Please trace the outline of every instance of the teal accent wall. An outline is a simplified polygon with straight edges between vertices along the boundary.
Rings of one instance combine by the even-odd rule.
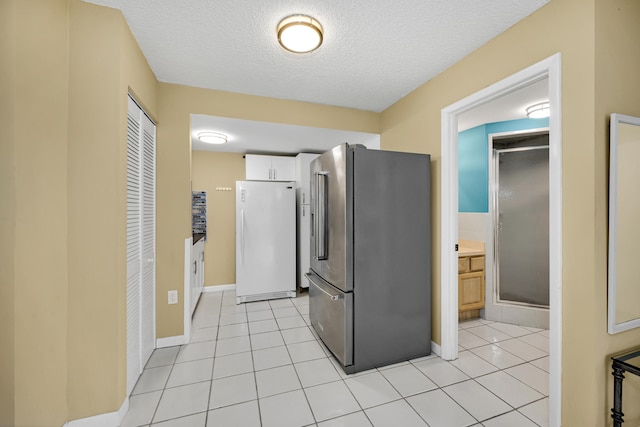
[[[489,163],[488,138],[490,134],[548,127],[548,118],[542,119],[522,119],[484,124],[458,133],[458,175],[459,187],[458,191],[459,205],[459,212],[465,212],[488,213],[489,195],[488,189],[489,185]]]

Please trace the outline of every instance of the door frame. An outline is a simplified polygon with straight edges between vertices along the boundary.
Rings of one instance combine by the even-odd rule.
[[[441,110],[441,160],[442,164],[441,195],[441,302],[441,357],[445,360],[455,360],[458,356],[458,312],[457,263],[458,255],[455,249],[458,239],[458,115],[547,77],[550,108],[551,114],[549,118],[550,230],[550,311],[550,371],[549,394],[549,418],[551,426],[559,426],[561,421],[561,368],[562,356],[561,351],[562,329],[562,144],[561,121],[561,54],[557,53],[465,98],[446,107]]]

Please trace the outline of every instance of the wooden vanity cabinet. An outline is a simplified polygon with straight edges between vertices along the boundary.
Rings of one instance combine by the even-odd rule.
[[[484,308],[485,300],[485,256],[460,256],[458,263],[458,298],[459,320],[465,320],[480,317],[480,309]]]

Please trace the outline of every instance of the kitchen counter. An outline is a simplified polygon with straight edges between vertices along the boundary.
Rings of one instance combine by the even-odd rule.
[[[193,236],[193,244],[194,246],[197,242],[206,237],[206,234],[204,233],[194,233]]]

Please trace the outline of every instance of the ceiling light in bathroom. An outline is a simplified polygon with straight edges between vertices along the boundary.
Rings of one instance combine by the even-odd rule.
[[[549,117],[550,113],[550,109],[549,102],[542,102],[540,103],[534,104],[530,106],[526,109],[527,116],[530,118],[544,118]]]

